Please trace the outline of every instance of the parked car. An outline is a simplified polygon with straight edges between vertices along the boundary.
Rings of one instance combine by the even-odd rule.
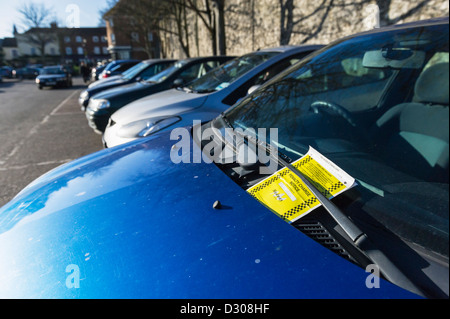
[[[129,103],[140,98],[179,86],[201,77],[211,70],[234,57],[224,56],[212,56],[206,57],[191,58],[178,61],[172,66],[145,81],[134,83],[103,91],[91,97],[90,101],[86,110],[86,115],[89,124],[97,133],[102,134],[105,129],[111,115],[113,113],[120,108]]]
[[[3,76],[5,78],[12,78],[13,76],[13,72],[12,74],[13,68],[6,66],[2,66],[4,67],[0,67],[0,76]]]
[[[98,80],[99,80],[99,76],[104,69],[106,68],[107,64],[102,64],[104,65],[99,65],[91,69],[91,81],[94,82]]]
[[[40,75],[36,77],[35,81],[39,89],[46,87],[72,87],[72,76],[67,70],[67,69],[61,66],[48,66],[41,69]]]
[[[24,79],[33,79],[33,80],[39,75],[40,71],[40,69],[36,68],[25,67],[23,68],[15,69],[12,71],[13,77],[13,78]]]
[[[259,50],[227,62],[209,73],[185,86],[165,91],[134,101],[112,114],[111,120],[104,133],[103,138],[105,147],[111,147],[154,134],[161,130],[169,130],[173,125],[184,126],[191,125],[193,120],[208,121],[227,109],[249,93],[280,72],[296,63],[309,54],[322,47],[321,45],[305,45],[303,46],[286,46]],[[105,115],[103,110],[90,109],[89,113],[94,119]]]
[[[379,29],[345,38],[318,51],[267,82],[259,89],[212,121],[170,132],[164,132],[120,146],[95,153],[55,169],[33,182],[0,210],[0,298],[96,298],[245,299],[448,298],[449,273],[448,268],[448,130],[448,22],[447,18]],[[320,206],[292,222],[290,218],[299,214],[297,208],[283,216],[259,201],[264,199],[295,205],[297,190],[284,186],[293,196],[271,192],[288,177],[303,181],[303,191],[323,196]],[[334,185],[323,185],[322,193],[316,187],[336,175],[317,175],[315,185],[305,178],[308,172],[324,172],[317,164],[307,171],[300,166],[311,163],[311,158],[299,163],[312,147],[322,155],[321,160],[330,169],[352,177],[356,181],[341,194],[329,199]],[[258,144],[258,157],[268,156],[275,161],[275,167],[265,166],[263,161],[251,162],[221,159],[222,154],[239,158],[240,148],[233,148],[233,138],[251,128],[261,128],[261,132],[246,137],[248,145]],[[268,192],[259,200],[247,191],[256,187]],[[278,128],[278,136],[264,136],[262,128]],[[212,159],[192,163],[198,156]],[[228,138],[219,133],[225,130],[230,134]],[[260,168],[270,169],[264,175]],[[219,146],[217,153],[210,151]]]
[[[122,74],[125,71],[137,64],[141,62],[140,60],[117,60],[109,63],[105,68],[99,75],[99,79],[107,78],[113,76]]]
[[[89,86],[86,90],[82,91],[79,98],[79,103],[83,112],[89,103],[90,97],[102,91],[109,89],[144,80],[144,81],[170,67],[177,60],[161,59],[150,59],[152,60],[147,60],[135,65],[120,75],[110,77],[102,81],[98,81],[91,84]]]

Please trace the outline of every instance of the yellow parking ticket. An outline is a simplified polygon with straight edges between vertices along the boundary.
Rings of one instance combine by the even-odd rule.
[[[288,168],[283,168],[275,173],[247,190],[247,192],[274,212],[287,222],[291,223],[306,215],[321,205],[319,201],[297,175],[296,175]],[[340,194],[355,185],[355,181],[352,177],[310,146],[308,153],[297,161],[291,165],[297,169],[324,195],[329,199]]]

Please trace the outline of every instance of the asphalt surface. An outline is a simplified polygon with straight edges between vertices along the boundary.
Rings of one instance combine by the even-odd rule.
[[[73,88],[44,89],[39,91],[33,80],[22,80],[24,81],[5,79],[0,85],[0,207],[12,199],[18,192],[35,179],[53,168],[83,156],[103,149],[101,136],[97,134],[89,127],[84,114],[80,109],[77,100],[80,93],[86,87],[80,78],[73,78]]]

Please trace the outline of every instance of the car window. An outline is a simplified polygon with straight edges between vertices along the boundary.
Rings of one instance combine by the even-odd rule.
[[[279,54],[279,52],[255,52],[232,60],[224,64],[206,76],[204,76],[207,72],[200,73],[199,79],[188,86],[189,89],[196,92],[205,93],[217,91],[227,87],[237,79],[244,74],[255,67],[266,61],[272,57]]]
[[[42,70],[40,74],[45,75],[52,75],[61,74],[65,74],[64,70],[60,68],[46,68]]]
[[[362,63],[364,53],[361,53],[357,56],[351,56],[342,60],[338,59],[329,61],[323,64],[316,64],[305,69],[298,75],[297,79],[303,83],[308,83],[308,95],[324,94],[328,95],[335,94],[334,100],[341,105],[353,111],[362,111],[370,108],[376,106],[382,94],[386,84],[393,74],[393,70],[385,69],[381,70],[365,68]],[[363,98],[369,93],[371,97],[370,99]],[[364,96],[360,97],[362,92]]]
[[[147,80],[147,82],[152,83],[160,83],[164,81],[165,79],[174,74],[178,71],[185,65],[189,62],[185,60],[180,60],[182,61],[178,61],[172,65],[172,66],[157,74],[151,77]]]
[[[200,74],[203,72],[204,68],[204,63],[198,63],[193,65],[192,65],[187,68],[183,71],[182,71],[178,77],[178,78],[182,79],[185,83],[190,82],[195,79],[199,77],[199,73]]]
[[[135,62],[130,62],[132,63],[125,63],[121,64],[116,68],[110,71],[115,72],[122,72],[128,70],[128,69],[136,64]]]
[[[141,73],[140,72],[140,77],[144,80],[146,80],[159,73],[166,69],[174,63],[162,63],[160,64],[155,64],[145,70]]]
[[[133,66],[122,73],[123,78],[129,80],[133,78],[137,75],[143,70],[147,68],[148,64],[144,62],[142,62]]]
[[[448,258],[448,198],[449,137],[448,78],[448,24],[405,30],[400,29],[356,37],[336,44],[327,50],[313,55],[297,64],[282,76],[264,86],[257,94],[249,96],[225,114],[231,126],[238,128],[277,128],[278,136],[276,146],[292,160],[301,158],[312,146],[351,175],[358,181],[358,186],[343,197],[350,196],[341,208],[353,218],[361,218],[368,222],[372,220],[400,238]]]
[[[226,97],[222,102],[230,106],[234,104],[240,99],[244,97],[248,94],[249,89],[255,86],[259,86],[263,84],[284,70],[300,61],[300,59],[312,52],[303,52],[284,59],[276,63],[258,74],[241,86],[236,90]]]

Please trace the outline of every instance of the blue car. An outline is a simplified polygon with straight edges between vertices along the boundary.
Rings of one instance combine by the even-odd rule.
[[[141,62],[140,60],[136,60],[130,59],[132,60],[118,60],[110,62],[105,68],[99,75],[99,79],[104,79],[121,74],[132,67]]]
[[[212,121],[179,128],[98,152],[55,169],[33,182],[0,210],[0,298],[122,298],[197,299],[448,298],[448,39],[448,18],[375,30],[342,39],[318,51],[281,73]]]

